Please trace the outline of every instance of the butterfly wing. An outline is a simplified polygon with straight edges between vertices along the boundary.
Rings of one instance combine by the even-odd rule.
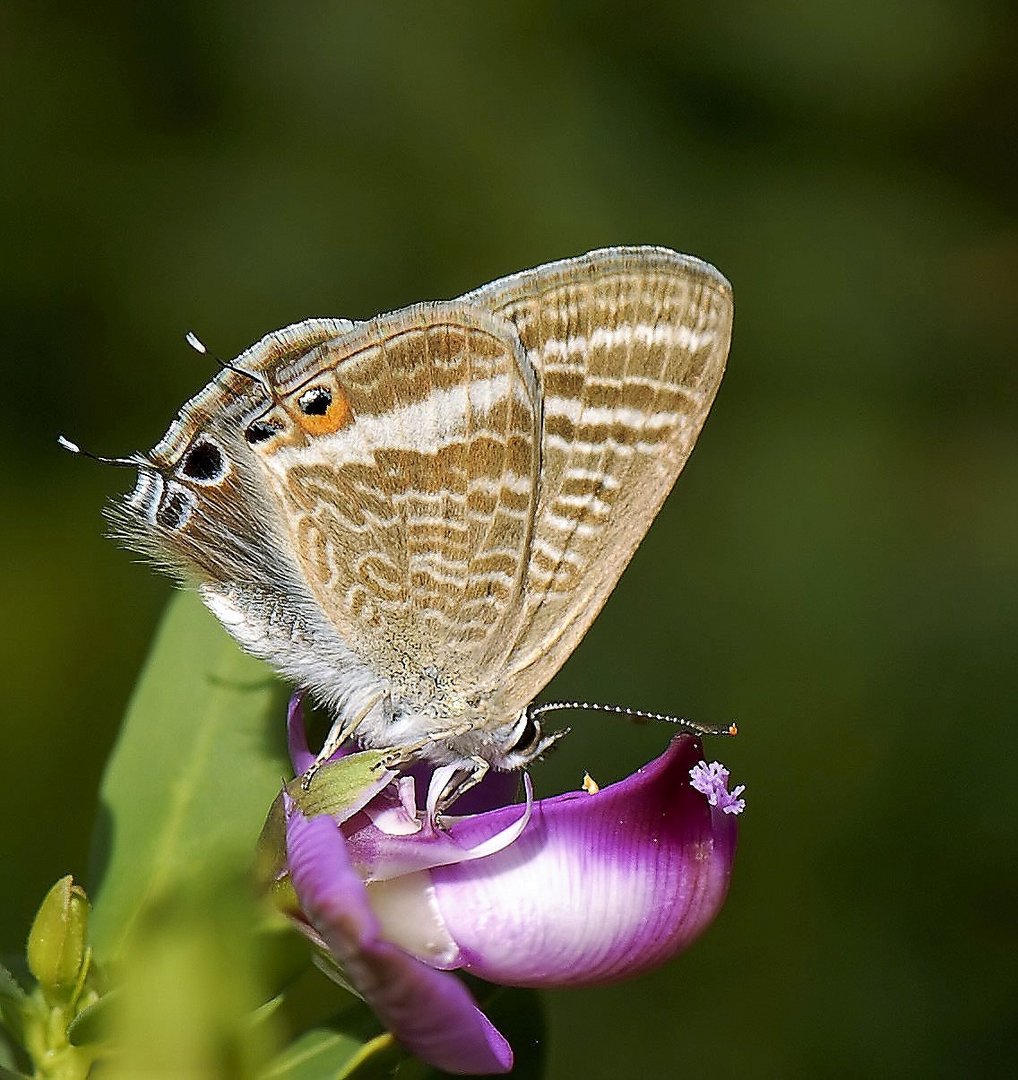
[[[513,322],[542,385],[541,480],[525,582],[504,654],[497,659],[506,714],[526,704],[542,689],[574,649],[605,602],[682,469],[705,420],[723,374],[730,341],[733,311],[730,285],[711,265],[662,248],[613,248],[528,271],[477,290],[463,298]]]
[[[116,536],[127,546],[143,554],[179,580],[198,589],[203,600],[241,645],[334,705],[339,712],[356,712],[385,685],[375,669],[355,654],[322,614],[313,593],[290,552],[286,526],[248,438],[272,399],[267,387],[272,372],[317,359],[326,343],[348,334],[356,325],[346,320],[311,320],[271,333],[246,352],[183,407],[161,441],[139,463],[138,482],[129,496],[113,501],[108,512]]]
[[[405,710],[446,716],[467,711],[480,677],[480,661],[504,639],[506,618],[512,618],[527,569],[538,484],[538,390],[534,373],[511,323],[474,306],[452,302],[421,305],[364,323],[323,347],[311,363],[273,372],[281,401],[262,418],[277,434],[254,447],[274,493],[295,561],[321,612],[354,653],[389,678],[394,701]]]
[[[363,323],[312,319],[269,335],[241,356],[225,371],[189,403],[141,467],[138,486],[114,513],[126,542],[198,585],[207,604],[240,642],[350,717],[384,692],[415,722],[400,735],[383,716],[376,722],[377,741],[414,742],[434,717],[444,722],[462,715],[492,738],[465,752],[493,756],[502,748],[496,735],[560,668],[609,595],[689,455],[723,373],[732,319],[731,290],[714,268],[663,248],[616,248],[526,271],[449,302],[420,305]]]

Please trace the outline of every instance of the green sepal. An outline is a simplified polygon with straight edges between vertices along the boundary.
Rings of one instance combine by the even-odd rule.
[[[391,756],[392,750],[365,750],[323,765],[305,790],[303,778],[297,777],[287,785],[287,792],[305,817],[327,814],[345,821],[361,809],[392,780],[394,773],[383,766]]]
[[[383,766],[390,752],[371,750],[353,754],[322,766],[306,789],[302,777],[295,778],[286,785],[286,793],[305,817],[327,814],[342,822],[361,809],[390,782],[394,774]],[[271,887],[286,870],[286,827],[283,795],[281,790],[270,808],[257,843],[256,878],[265,887]]]

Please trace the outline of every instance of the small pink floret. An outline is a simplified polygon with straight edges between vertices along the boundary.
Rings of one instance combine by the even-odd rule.
[[[732,792],[728,790],[729,771],[718,762],[707,763],[702,760],[690,770],[691,786],[706,796],[710,805],[717,807],[727,814],[740,814],[745,808],[745,800],[740,797],[746,785],[739,785]]]

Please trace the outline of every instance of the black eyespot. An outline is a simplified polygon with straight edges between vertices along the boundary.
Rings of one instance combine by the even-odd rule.
[[[525,752],[536,746],[541,736],[541,728],[538,722],[532,717],[528,715],[519,735],[516,741],[510,749],[510,752],[515,753]]]
[[[281,429],[278,425],[265,421],[258,420],[249,424],[245,431],[245,438],[251,446],[267,440],[278,434]]]
[[[332,402],[332,394],[330,390],[324,387],[314,387],[304,392],[298,400],[299,407],[305,415],[316,416],[321,416],[326,414]]]
[[[221,450],[211,442],[201,440],[187,454],[183,462],[182,471],[185,476],[200,481],[209,481],[219,479],[225,470],[225,461]]]
[[[185,493],[178,490],[170,493],[162,500],[156,512],[155,519],[158,524],[169,530],[175,530],[181,527],[187,519],[192,505],[192,499]]]

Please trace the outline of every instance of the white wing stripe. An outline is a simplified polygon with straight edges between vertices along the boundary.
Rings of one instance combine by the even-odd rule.
[[[576,398],[550,397],[545,400],[545,416],[565,417],[576,423],[581,422],[585,425],[600,425],[621,424],[636,430],[660,430],[674,426],[682,414],[670,410],[647,413],[637,408],[627,406],[607,407],[584,406],[583,402]]]
[[[693,353],[713,343],[715,336],[714,331],[699,331],[679,323],[641,323],[636,325],[624,324],[614,327],[596,327],[590,334],[572,336],[566,339],[549,339],[542,345],[541,354],[544,358],[560,357],[565,358],[571,355],[581,355],[597,349],[614,349],[633,343],[651,346],[657,345],[678,346]]]

